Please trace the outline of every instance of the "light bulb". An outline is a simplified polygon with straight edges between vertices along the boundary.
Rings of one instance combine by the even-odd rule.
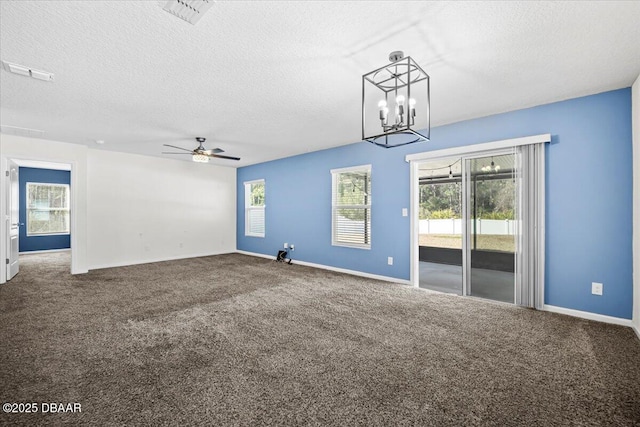
[[[404,117],[405,112],[404,111],[404,105],[405,99],[404,95],[398,95],[396,98],[396,104],[397,102],[396,109],[396,115],[398,115],[398,123],[402,123],[404,120],[403,115]]]
[[[413,119],[416,115],[415,107],[416,101],[414,98],[410,98],[409,101],[409,109],[412,125],[413,123]]]
[[[387,105],[387,104],[386,100],[380,100],[378,104],[378,107],[381,109],[386,107]]]
[[[381,121],[386,122],[387,117],[388,113],[388,108],[385,106],[379,110],[379,117]]]

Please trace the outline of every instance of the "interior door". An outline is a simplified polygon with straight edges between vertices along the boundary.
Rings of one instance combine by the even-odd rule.
[[[9,188],[8,197],[6,221],[8,240],[7,255],[8,253],[7,264],[7,280],[11,280],[19,271],[19,181],[19,169],[17,164],[12,161],[8,161],[9,177],[8,184]]]

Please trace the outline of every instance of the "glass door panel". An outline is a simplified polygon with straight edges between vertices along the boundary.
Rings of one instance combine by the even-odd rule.
[[[419,237],[418,241],[419,261],[419,287],[447,293],[462,295],[463,286],[462,271],[463,248],[462,243],[463,230],[462,209],[462,159],[458,157],[433,160],[420,165],[418,171],[419,199]]]
[[[515,172],[516,157],[514,153],[466,159],[468,233],[467,238],[467,294],[478,297],[511,303],[515,303],[515,265],[516,239],[518,230],[516,209],[517,203],[517,185]]]

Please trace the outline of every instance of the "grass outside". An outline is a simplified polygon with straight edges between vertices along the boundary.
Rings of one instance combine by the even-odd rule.
[[[504,235],[481,235],[476,235],[477,249],[502,251],[509,252],[515,252],[515,241],[514,236]],[[462,247],[462,239],[461,235],[427,234],[419,234],[419,245],[444,248],[461,249]]]

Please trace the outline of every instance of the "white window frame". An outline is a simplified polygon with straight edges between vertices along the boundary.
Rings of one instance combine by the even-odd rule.
[[[25,204],[26,212],[25,224],[26,228],[26,236],[47,236],[66,235],[70,235],[71,224],[70,211],[70,207],[71,203],[70,198],[71,193],[69,184],[50,183],[32,182],[27,182],[25,196],[26,200]],[[37,233],[33,233],[29,232],[29,210],[36,210],[61,211],[65,211],[69,212],[69,231],[63,232]],[[29,187],[31,186],[65,187],[67,194],[66,200],[68,205],[64,208],[33,209],[29,209]]]
[[[367,244],[361,244],[337,241],[337,235],[336,225],[336,209],[340,208],[363,209],[368,209],[369,213],[368,220],[371,225],[371,213],[372,211],[371,196],[368,200],[368,204],[348,205],[337,205],[336,194],[337,196],[337,190],[338,176],[343,173],[354,172],[367,172],[371,181],[370,188],[370,192],[373,184],[372,177],[372,164],[362,165],[331,170],[332,180],[332,209],[331,213],[332,223],[332,246],[337,246],[371,250],[372,232],[372,226],[369,227],[370,232]],[[365,223],[365,229],[367,226]]]
[[[266,218],[265,214],[266,202],[266,183],[264,179],[258,179],[244,182],[245,196],[245,236],[255,237],[259,237],[264,238],[266,233]],[[262,206],[251,206],[251,186],[254,184],[261,184],[265,185],[265,204]],[[263,233],[253,233],[249,230],[251,229],[249,222],[250,222],[250,211],[258,211],[262,210],[262,217],[264,222],[263,227]]]

